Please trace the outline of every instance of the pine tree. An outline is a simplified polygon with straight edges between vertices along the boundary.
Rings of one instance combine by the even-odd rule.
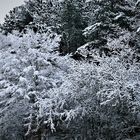
[[[58,21],[59,17],[58,14],[60,13],[59,10],[60,6],[59,8],[59,2],[58,4],[57,0],[30,0],[26,2],[25,7],[30,14],[31,16],[32,14],[33,19],[33,23],[32,23],[36,28],[37,26],[38,31],[41,32],[46,32],[46,27],[51,26],[55,26],[56,28]]]
[[[92,25],[90,30],[92,30],[90,35],[90,33],[88,33],[88,38],[91,42],[91,40],[99,39],[102,37],[107,38],[107,36],[117,37],[117,33],[121,27],[121,29],[124,29],[131,31],[129,32],[133,31],[134,18],[136,14],[135,9],[135,0],[131,1],[119,0],[102,0],[100,1],[96,0],[94,1],[89,1],[87,4],[87,11],[89,19],[89,26]],[[89,31],[88,29],[87,33]]]
[[[21,32],[26,26],[27,25],[34,20],[33,19],[32,17],[24,7],[25,6],[20,6],[15,8],[9,12],[9,15],[6,15],[4,23],[2,26],[2,30],[3,30],[7,33],[9,32],[10,34],[13,30],[17,30]]]
[[[83,10],[82,12],[83,1],[78,1],[78,2],[74,0],[67,0],[69,1],[64,1],[62,4],[62,13],[61,17],[62,29],[62,41],[63,43],[61,47],[60,45],[61,52],[66,53],[74,52],[78,49],[77,48],[84,44],[84,36],[82,34],[82,30],[84,29],[85,25],[85,21],[83,19]]]

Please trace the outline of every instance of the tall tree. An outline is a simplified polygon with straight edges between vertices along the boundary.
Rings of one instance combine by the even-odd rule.
[[[59,2],[56,0],[30,0],[26,2],[25,7],[32,16],[33,18],[33,24],[37,27],[40,32],[44,32],[46,27],[49,26],[57,26],[58,21],[59,17],[58,14],[61,13],[57,11],[59,11]]]
[[[130,1],[120,0],[90,0],[92,1],[87,1],[87,12],[89,19],[89,26],[91,26],[90,30],[90,33],[89,30],[87,31],[89,40],[92,40],[99,39],[102,37],[106,38],[106,37],[110,35],[114,37],[118,37],[116,33],[120,30],[117,29],[125,29],[131,32],[133,31],[133,25],[135,21],[134,16],[135,18],[136,12],[135,5],[136,1],[134,0]]]
[[[10,11],[8,15],[6,15],[4,23],[2,26],[2,31],[3,29],[6,33],[9,32],[11,33],[14,29],[15,30],[22,31],[25,27],[27,25],[34,20],[33,19],[33,18],[29,13],[24,7],[25,6],[20,6],[18,7],[17,7]]]
[[[75,52],[77,48],[84,44],[84,36],[82,35],[82,31],[85,27],[86,25],[84,20],[83,19],[83,8],[82,10],[83,5],[83,1],[67,0],[62,3],[62,13],[61,17],[62,29],[62,41],[63,43],[61,47],[61,51],[65,53]]]

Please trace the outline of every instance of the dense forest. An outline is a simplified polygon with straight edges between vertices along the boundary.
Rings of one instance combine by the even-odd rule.
[[[0,25],[0,140],[140,140],[140,0],[26,0],[23,5],[16,7],[7,13],[3,24]]]

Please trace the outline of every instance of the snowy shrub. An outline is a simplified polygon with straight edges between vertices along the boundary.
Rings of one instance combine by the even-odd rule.
[[[38,129],[41,129],[40,126],[47,126],[53,133],[61,128],[63,123],[67,126],[63,127],[66,129],[70,127],[71,128],[74,122],[81,120],[86,120],[90,121],[94,120],[96,122],[92,122],[91,137],[97,138],[98,137],[102,138],[106,136],[106,140],[109,137],[116,137],[121,138],[126,134],[122,133],[124,132],[126,127],[131,127],[132,124],[137,126],[137,115],[139,108],[139,74],[139,65],[134,66],[130,66],[130,69],[126,69],[123,64],[117,56],[111,59],[107,58],[100,63],[100,66],[93,65],[86,63],[78,63],[67,57],[65,61],[60,59],[58,63],[56,60],[56,64],[61,68],[65,67],[64,65],[71,63],[68,68],[68,72],[63,69],[58,71],[62,70],[63,74],[61,72],[62,83],[59,87],[53,86],[45,93],[39,96],[37,94],[36,100],[33,106],[34,111],[36,115],[36,126],[34,131],[38,131]],[[89,122],[84,122],[85,126]],[[120,130],[117,135],[116,130]],[[79,129],[80,125],[74,130]],[[97,128],[97,131],[93,130]],[[63,61],[63,67],[61,63],[62,63]],[[57,74],[57,72],[54,73]]]
[[[59,45],[61,36],[48,29],[48,33],[36,34],[30,30],[21,36],[17,33],[7,35],[9,36],[0,35],[0,90],[0,124],[2,124],[0,128],[1,133],[0,137],[4,139],[15,138],[17,135],[19,140],[24,138],[19,135],[25,134],[27,139],[32,139],[45,137],[49,134],[53,135],[57,134],[58,139],[69,139],[73,137],[79,137],[88,139],[115,139],[117,140],[130,137],[137,135],[136,128],[139,128],[139,117],[140,103],[139,105],[140,95],[139,90],[140,84],[140,64],[135,62],[132,63],[122,56],[126,55],[129,56],[129,52],[133,52],[132,50],[127,48],[123,49],[119,55],[113,55],[110,57],[99,57],[99,65],[94,64],[94,60],[89,63],[85,61],[76,61],[68,55],[64,56],[59,56],[59,53],[56,51]],[[22,131],[18,133],[18,127]],[[111,43],[107,45],[111,48]],[[10,134],[6,137],[4,136],[8,133]],[[14,123],[10,125],[13,121]]]

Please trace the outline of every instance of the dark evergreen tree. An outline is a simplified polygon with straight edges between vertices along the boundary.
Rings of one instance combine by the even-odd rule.
[[[87,8],[87,12],[89,19],[89,26],[92,25],[89,32],[89,30],[85,30],[87,31],[87,34],[85,33],[87,36],[88,41],[92,41],[98,39],[100,40],[102,37],[107,38],[107,36],[116,37],[117,37],[117,33],[121,30],[118,29],[125,29],[131,32],[134,30],[133,26],[135,22],[135,20],[134,18],[136,14],[135,4],[136,2],[135,0],[131,1],[119,0],[102,0],[100,1],[96,0],[92,1],[87,2],[86,6]]]
[[[54,0],[30,0],[26,2],[25,7],[33,18],[33,25],[36,26],[39,32],[44,32],[46,31],[46,27],[50,26],[54,26],[56,27],[59,20],[59,12],[60,14],[59,9],[60,9],[59,5],[59,2],[56,0],[52,1]]]
[[[75,52],[77,49],[79,47],[85,43],[85,39],[83,35],[82,36],[82,31],[86,26],[85,22],[83,18],[83,8],[82,10],[83,5],[83,1],[67,0],[62,3],[62,13],[61,17],[62,31],[62,45],[60,47],[60,52],[64,53],[68,53]]]
[[[2,30],[6,31],[4,32],[6,33],[10,32],[10,34],[13,30],[17,30],[21,32],[26,26],[27,25],[34,20],[33,19],[33,18],[29,13],[24,7],[25,6],[20,6],[15,8],[9,12],[9,15],[6,15],[5,20],[2,26]]]

